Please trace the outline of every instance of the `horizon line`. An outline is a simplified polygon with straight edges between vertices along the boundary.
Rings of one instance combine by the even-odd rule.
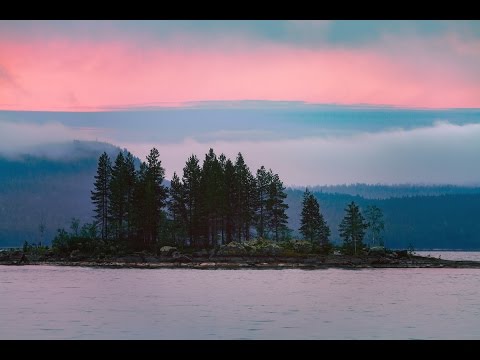
[[[114,105],[109,105],[98,107],[80,106],[82,107],[68,107],[41,109],[28,109],[4,108],[1,106],[7,104],[0,104],[0,112],[41,112],[50,113],[55,112],[62,113],[89,113],[143,111],[180,110],[194,110],[198,109],[209,110],[222,110],[229,109],[234,110],[277,109],[297,107],[298,108],[315,108],[348,109],[392,110],[442,111],[469,111],[480,110],[480,107],[434,107],[406,106],[387,104],[349,103],[329,103],[311,102],[296,100],[273,100],[251,99],[243,100],[208,100],[177,102],[160,102]]]

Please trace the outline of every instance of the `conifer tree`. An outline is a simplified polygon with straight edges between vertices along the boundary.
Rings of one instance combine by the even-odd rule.
[[[343,239],[344,243],[344,247],[347,252],[351,254],[355,254],[363,248],[363,240],[365,233],[365,231],[368,225],[365,221],[363,216],[360,211],[359,207],[352,201],[345,210],[345,215],[339,226],[339,234]]]
[[[302,205],[301,222],[300,232],[305,239],[311,242],[318,242],[322,246],[327,245],[329,241],[330,229],[326,223],[323,216],[320,211],[319,203],[312,193],[311,194],[307,188],[304,194]]]
[[[162,184],[164,179],[165,170],[161,165],[159,158],[159,153],[157,149],[153,148],[147,157],[147,161],[141,164],[135,191],[135,215],[138,232],[143,241],[143,247],[151,248],[157,240],[159,228],[162,217],[162,208],[166,205],[166,201],[168,194],[166,187]]]
[[[384,225],[383,214],[380,208],[375,205],[371,205],[367,207],[367,208],[365,213],[369,231],[371,236],[371,245],[374,246],[379,245],[383,246],[383,240],[381,234],[384,230]]]
[[[235,240],[235,228],[236,230],[235,222],[235,218],[237,202],[237,183],[235,175],[235,167],[233,163],[230,159],[226,159],[223,172],[224,176],[224,195],[223,202],[224,204],[223,209],[223,213],[225,232],[225,242],[229,243]]]
[[[129,152],[126,153],[120,152],[117,157],[112,168],[112,172],[110,184],[109,219],[115,237],[121,240],[126,236],[131,236],[131,229],[133,222],[133,200],[136,177],[135,167],[133,155]]]
[[[258,237],[263,238],[266,236],[266,230],[269,219],[267,208],[267,204],[269,193],[269,188],[273,178],[273,174],[271,169],[267,172],[264,166],[261,166],[261,168],[257,170],[256,178],[257,200],[256,209],[257,207],[256,215],[257,233]]]
[[[283,238],[288,231],[287,222],[288,224],[288,217],[286,214],[286,209],[288,209],[288,204],[285,203],[286,195],[284,186],[278,175],[279,174],[274,174],[271,182],[269,188],[269,196],[267,202],[267,210],[269,213],[269,228],[273,235],[276,242],[282,237]]]
[[[137,180],[136,176],[137,174],[135,168],[135,161],[133,155],[128,151],[125,158],[125,169],[124,174],[125,178],[126,204],[126,233],[128,238],[132,237],[134,228],[134,197],[135,185]]]
[[[173,240],[175,244],[183,243],[183,239],[187,228],[187,215],[185,194],[184,187],[178,175],[174,172],[171,182],[169,194],[170,195],[168,203],[169,214],[172,221],[172,233]]]
[[[212,148],[211,147],[205,157],[202,168],[201,185],[201,221],[203,225],[203,235],[205,238],[205,245],[216,245],[219,225],[221,217],[220,210],[222,200],[220,191],[222,187],[223,177],[221,165]]]
[[[95,218],[99,227],[102,240],[107,240],[109,235],[108,230],[108,202],[110,194],[111,163],[110,158],[105,151],[99,158],[97,170],[97,174],[95,175],[94,190],[91,191],[91,199],[94,206]]]
[[[187,212],[187,227],[190,245],[193,246],[198,246],[197,240],[199,236],[200,218],[200,194],[201,190],[200,186],[201,182],[201,170],[198,158],[194,155],[190,155],[183,170],[183,175],[182,179],[184,186],[185,203]]]
[[[124,225],[127,215],[127,185],[126,166],[125,159],[122,152],[120,152],[116,158],[111,172],[110,187],[110,194],[108,208],[109,220],[112,230],[112,232],[116,239],[122,240],[124,232]]]
[[[220,232],[220,240],[222,245],[225,244],[226,219],[227,215],[227,193],[226,174],[225,174],[227,159],[223,153],[219,156],[218,161],[220,169],[220,181],[219,186],[217,190],[218,201],[219,205],[219,219],[218,217]]]
[[[255,183],[255,178],[254,178],[245,162],[242,154],[238,153],[235,164],[236,205],[235,223],[236,227],[236,241],[242,241],[242,239],[249,240],[250,236],[250,229],[253,223],[255,212],[255,194],[256,190]]]

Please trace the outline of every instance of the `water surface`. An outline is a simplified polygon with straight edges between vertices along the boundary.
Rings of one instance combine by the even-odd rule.
[[[26,266],[16,267],[0,266],[0,339],[480,339],[480,269],[373,269],[349,270],[333,269],[308,271],[300,270],[232,270],[148,269],[112,269],[48,266]]]

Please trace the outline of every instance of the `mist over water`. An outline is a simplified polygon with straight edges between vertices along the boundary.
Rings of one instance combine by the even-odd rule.
[[[181,173],[186,159],[193,153],[202,159],[211,146],[218,155],[222,152],[233,160],[241,151],[251,169],[257,169],[263,165],[274,170],[287,185],[304,185],[366,183],[397,184],[401,183],[474,185],[480,181],[480,170],[474,166],[480,149],[480,114],[478,109],[459,109],[427,110],[384,107],[322,105],[299,102],[238,102],[199,103],[186,107],[128,111],[110,111],[85,113],[0,111],[0,157],[27,153],[58,158],[68,153],[68,148],[57,144],[75,140],[104,141],[128,150],[143,160],[153,146],[158,149],[168,178],[172,178],[173,172]]]

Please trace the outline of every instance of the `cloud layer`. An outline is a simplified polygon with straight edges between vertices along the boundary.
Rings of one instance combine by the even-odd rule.
[[[186,159],[191,153],[195,154],[202,160],[209,147],[213,147],[218,156],[222,152],[234,160],[239,150],[244,156],[247,163],[253,171],[264,165],[278,173],[287,185],[341,184],[346,183],[387,183],[480,184],[480,168],[478,164],[478,154],[480,154],[480,124],[471,124],[460,126],[442,122],[432,127],[359,134],[339,137],[319,137],[299,138],[280,141],[217,141],[205,143],[190,139],[174,144],[123,144],[143,159],[153,145],[159,149],[168,177],[172,176],[175,170],[180,175]]]
[[[88,128],[73,128],[57,122],[48,122],[43,124],[27,123],[25,122],[19,123],[1,120],[0,123],[0,156],[10,157],[14,157],[21,154],[32,154],[41,155],[54,158],[61,158],[69,155],[66,149],[61,146],[62,152],[58,152],[55,145],[76,140],[94,140],[98,138],[99,133],[98,129]]]
[[[213,22],[19,22],[0,21],[0,109],[20,110],[89,111],[145,105],[171,106],[196,101],[264,100],[346,104],[385,104],[408,107],[448,108],[455,107],[480,107],[480,37],[478,24],[474,22],[297,22],[232,22],[227,21]]]
[[[185,161],[190,154],[194,153],[202,160],[209,147],[213,147],[218,155],[223,152],[233,160],[240,150],[253,171],[263,165],[279,173],[287,185],[301,185],[330,184],[363,182],[368,183],[434,183],[471,184],[480,182],[480,168],[478,164],[478,155],[480,151],[480,124],[471,124],[460,126],[443,122],[431,127],[340,136],[298,138],[278,141],[250,141],[220,140],[203,142],[189,138],[177,143],[132,143],[124,142],[118,145],[127,148],[136,155],[144,159],[151,148],[155,146],[159,149],[168,177],[172,176],[174,171],[181,174]],[[72,128],[57,123],[35,124],[0,122],[0,155],[12,156],[19,153],[29,153],[39,146],[75,140],[96,140],[101,135],[97,130]],[[51,146],[49,151],[42,154],[59,156]],[[112,140],[101,136],[100,140]]]

